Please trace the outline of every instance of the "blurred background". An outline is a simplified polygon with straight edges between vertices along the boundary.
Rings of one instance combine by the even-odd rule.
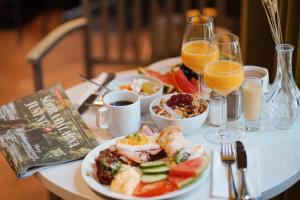
[[[269,30],[269,26],[260,0],[103,0],[0,0],[0,89],[1,95],[0,104],[4,104],[30,94],[36,90],[60,82],[66,89],[81,82],[76,76],[77,71],[93,78],[103,71],[119,71],[144,66],[159,60],[170,57],[180,56],[181,44],[186,17],[199,13],[213,17],[217,33],[230,32],[240,36],[244,64],[265,67],[270,71],[271,82],[275,76],[275,47]],[[47,199],[47,190],[33,177],[23,180],[17,179],[1,155],[0,160],[0,186],[1,190],[0,199]],[[300,41],[299,15],[300,1],[296,0],[279,0],[279,8],[281,17],[284,41],[295,46],[293,58],[293,70],[296,82],[300,85],[300,57],[299,53]],[[293,188],[289,194],[278,195],[277,199],[292,199]]]

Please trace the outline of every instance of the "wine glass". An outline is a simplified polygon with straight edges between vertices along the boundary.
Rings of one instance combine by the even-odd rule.
[[[217,49],[210,45],[210,40],[214,33],[213,19],[210,17],[200,15],[196,15],[188,18],[183,38],[183,41],[181,53],[181,57],[183,64],[198,74],[198,97],[202,96],[203,98],[207,99],[209,96],[206,88],[203,81],[202,76],[204,67],[206,63],[213,61],[218,59],[218,53]]]
[[[219,114],[224,117],[223,123],[220,129],[211,133],[206,133],[206,139],[210,142],[215,143],[228,142],[232,142],[239,139],[240,135],[238,129],[230,129],[225,127],[227,113],[227,109],[226,96],[241,86],[244,80],[244,73],[242,63],[242,59],[238,36],[231,34],[215,34],[211,39],[211,48],[217,48],[219,57],[217,60],[210,62],[205,65],[203,73],[204,81],[208,87],[218,94],[225,98],[221,98],[226,102],[222,104],[222,112]]]

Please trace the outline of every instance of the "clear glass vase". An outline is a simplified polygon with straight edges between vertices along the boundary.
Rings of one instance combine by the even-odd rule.
[[[292,64],[292,56],[294,48],[292,45],[286,44],[280,44],[276,46],[277,56],[277,70],[275,79],[273,84],[267,95],[267,99],[266,100],[269,105],[271,121],[273,126],[280,129],[288,129],[292,127],[294,122],[297,117],[299,112],[300,98],[300,93],[298,88],[295,82],[293,77]]]

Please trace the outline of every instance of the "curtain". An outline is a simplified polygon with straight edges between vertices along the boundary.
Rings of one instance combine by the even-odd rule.
[[[280,16],[282,24],[284,40],[285,44],[286,43],[292,44],[295,48],[293,55],[293,71],[296,83],[298,84],[298,87],[300,87],[300,40],[299,42],[300,34],[300,1],[298,0],[280,0],[279,3],[279,8]]]
[[[245,65],[256,65],[267,68],[269,71],[271,84],[276,74],[276,54],[274,42],[272,38],[267,18],[260,0],[241,0],[241,5],[240,36]],[[300,0],[279,0],[279,9],[282,27],[284,42],[293,45],[295,48],[293,55],[293,69],[295,80],[300,89],[300,29],[299,25],[300,15]]]
[[[240,36],[244,62],[245,65],[256,65],[267,68],[269,71],[271,83],[276,76],[276,56],[275,45],[272,38],[267,18],[260,0],[240,0],[241,2]],[[294,78],[300,89],[300,0],[279,0],[279,9],[282,27],[284,42],[292,45],[295,47],[293,55],[293,66]],[[287,200],[300,198],[300,180],[297,183],[286,191],[271,199],[273,200]]]

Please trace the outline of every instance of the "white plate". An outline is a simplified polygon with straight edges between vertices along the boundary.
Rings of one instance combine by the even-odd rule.
[[[170,58],[158,61],[148,66],[147,68],[151,69],[155,71],[157,71],[164,74],[165,73],[169,72],[171,68],[177,64],[181,64],[182,62],[180,57],[172,57],[174,58]]]
[[[131,196],[123,195],[119,193],[117,193],[111,190],[109,186],[106,186],[99,183],[96,177],[96,171],[95,160],[98,156],[100,151],[101,151],[115,144],[117,139],[118,139],[120,138],[116,138],[116,139],[110,140],[103,143],[98,146],[91,151],[84,159],[81,166],[81,174],[86,183],[95,191],[101,194],[112,198],[125,200],[130,199],[137,200],[144,199],[151,200],[166,199],[175,197],[183,194],[188,192],[192,190],[201,184],[205,182],[209,173],[210,166],[202,173],[201,177],[199,177],[197,181],[196,181],[190,185],[182,189],[159,196],[146,198],[142,198]]]

